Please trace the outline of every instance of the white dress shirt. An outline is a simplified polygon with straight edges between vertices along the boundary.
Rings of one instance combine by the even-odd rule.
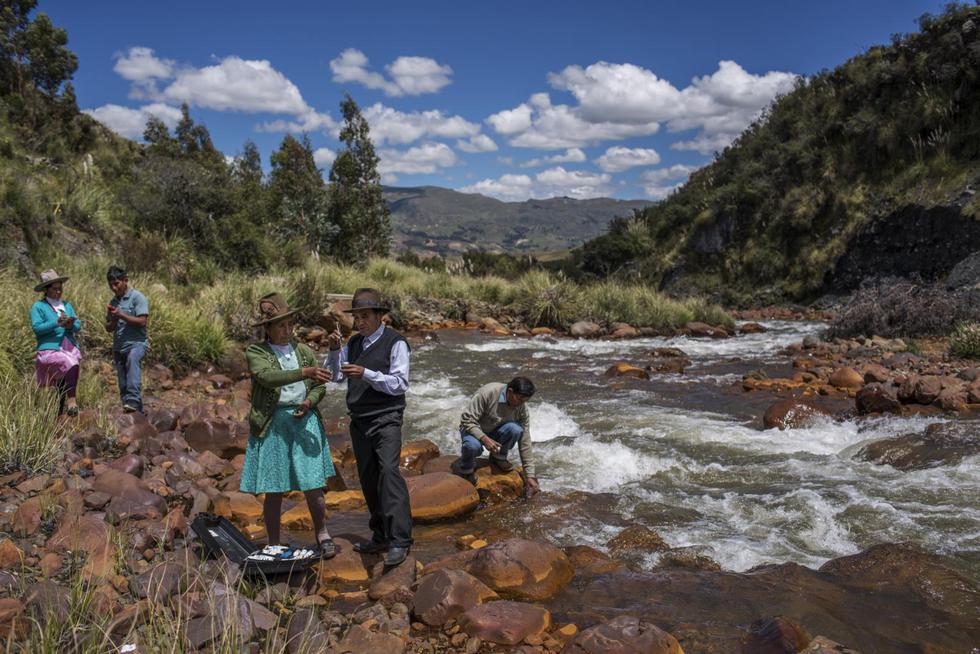
[[[407,391],[410,368],[409,348],[404,341],[397,341],[392,348],[388,374],[365,368],[363,378],[374,390],[391,395],[402,395]],[[340,350],[330,350],[327,360],[327,366],[333,374],[333,382],[342,382],[345,376],[340,370],[341,366],[348,363],[348,346],[344,345]],[[384,323],[373,333],[364,339],[363,350],[368,350],[381,336],[385,328]]]

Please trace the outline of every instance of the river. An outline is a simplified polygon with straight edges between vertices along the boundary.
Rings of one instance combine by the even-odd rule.
[[[444,331],[414,349],[404,438],[429,438],[445,452],[458,451],[458,415],[472,393],[486,381],[506,381],[518,373],[529,376],[540,390],[529,403],[534,451],[542,488],[556,492],[587,491],[608,498],[606,509],[565,521],[550,537],[560,544],[588,544],[600,549],[630,521],[651,526],[673,547],[692,546],[735,572],[764,563],[796,562],[814,568],[831,558],[854,553],[880,542],[912,541],[950,558],[954,565],[974,578],[980,577],[980,456],[969,457],[957,465],[907,472],[858,460],[853,455],[863,442],[918,430],[943,418],[886,418],[820,422],[807,429],[761,431],[761,414],[774,397],[741,391],[738,383],[745,372],[764,366],[787,366],[787,357],[777,354],[782,348],[824,328],[820,323],[765,322],[768,332],[719,341],[678,338],[649,338],[621,341],[492,337],[473,331]],[[644,365],[652,348],[665,346],[682,348],[694,362],[684,375],[660,375],[649,381],[604,377],[604,370],[619,360]],[[342,414],[342,390],[334,387],[323,408]],[[514,521],[538,519],[533,512],[515,511]]]

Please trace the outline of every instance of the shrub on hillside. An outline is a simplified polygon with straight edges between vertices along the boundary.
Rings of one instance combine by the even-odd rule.
[[[832,326],[829,333],[831,337],[846,337],[879,335],[885,337],[947,335],[968,310],[960,304],[957,296],[938,286],[921,284],[906,279],[884,278],[865,283],[853,296]]]
[[[949,346],[951,354],[960,358],[980,359],[980,323],[972,322],[960,324],[951,335]]]

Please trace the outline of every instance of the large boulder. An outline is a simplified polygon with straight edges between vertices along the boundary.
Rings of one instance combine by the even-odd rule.
[[[245,453],[248,435],[238,428],[237,423],[217,418],[206,417],[189,422],[184,429],[184,439],[190,447],[198,452],[209,451],[225,459],[233,459],[236,455]]]
[[[872,442],[862,447],[857,453],[857,457],[863,460],[889,465],[901,470],[911,470],[928,468],[943,465],[955,465],[964,458],[980,453],[980,433],[969,423],[951,423],[932,423],[922,432],[906,434]]]
[[[422,622],[431,626],[440,626],[460,615],[471,608],[498,597],[496,593],[475,577],[462,570],[444,569],[425,575],[419,583],[414,598],[414,615]]]
[[[547,542],[518,539],[508,539],[478,549],[452,555],[426,566],[426,573],[442,569],[461,569],[474,576],[503,597],[517,599],[538,601],[550,598],[570,581],[574,573],[571,563],[561,550]]]
[[[940,557],[909,543],[887,543],[874,546],[858,554],[832,559],[821,566],[818,571],[840,584],[861,591],[890,594],[896,597],[915,597],[931,609],[967,618],[976,624],[976,617],[980,615],[980,591],[975,582],[946,566]]]
[[[517,645],[530,636],[542,635],[551,625],[550,611],[536,605],[510,601],[496,601],[474,607],[466,611],[459,619],[460,628],[468,634],[490,642],[506,645]]]
[[[370,573],[366,561],[370,558],[355,552],[351,542],[343,538],[333,538],[339,552],[332,558],[321,561],[316,566],[319,584],[346,583],[363,583],[369,581]]]
[[[409,495],[413,519],[421,522],[442,520],[462,516],[472,511],[479,503],[479,496],[475,487],[459,476],[443,472],[436,472],[406,479]]]
[[[823,406],[805,398],[791,398],[778,401],[768,407],[763,416],[763,423],[764,429],[779,428],[780,430],[809,427],[819,418],[831,415],[831,411]]]
[[[395,635],[381,632],[374,632],[358,623],[351,627],[334,650],[340,654],[402,654],[405,648],[405,643],[403,639]]]
[[[569,329],[569,334],[574,337],[583,338],[594,338],[599,336],[602,334],[603,330],[601,326],[591,321],[579,321],[572,324]]]
[[[902,406],[894,389],[876,382],[865,385],[855,396],[855,401],[857,412],[862,415],[873,413],[889,413],[900,414]]]
[[[653,624],[632,616],[620,616],[614,619],[584,630],[566,645],[562,651],[563,654],[618,654],[631,653],[656,654],[684,654],[683,649],[674,637]]]
[[[163,516],[167,511],[166,503],[163,498],[149,490],[147,485],[142,479],[123,471],[108,468],[97,476],[92,487],[93,491],[104,493],[112,497],[106,511],[119,519],[132,518],[158,518]]]
[[[111,537],[109,527],[104,520],[92,514],[65,513],[62,518],[56,531],[46,544],[47,550],[55,552],[81,552],[87,555],[86,562],[83,568],[83,575],[89,578],[108,579],[115,575],[117,547]]]

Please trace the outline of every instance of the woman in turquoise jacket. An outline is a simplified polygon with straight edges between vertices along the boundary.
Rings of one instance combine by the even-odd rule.
[[[66,412],[71,418],[78,415],[76,392],[79,376],[81,353],[78,347],[77,335],[82,326],[71,304],[62,299],[63,283],[68,277],[60,276],[53,270],[45,270],[40,277],[40,283],[33,288],[37,292],[41,292],[45,295],[32,305],[30,314],[31,322],[37,341],[35,364],[38,385],[57,387],[59,392],[59,415]]]

